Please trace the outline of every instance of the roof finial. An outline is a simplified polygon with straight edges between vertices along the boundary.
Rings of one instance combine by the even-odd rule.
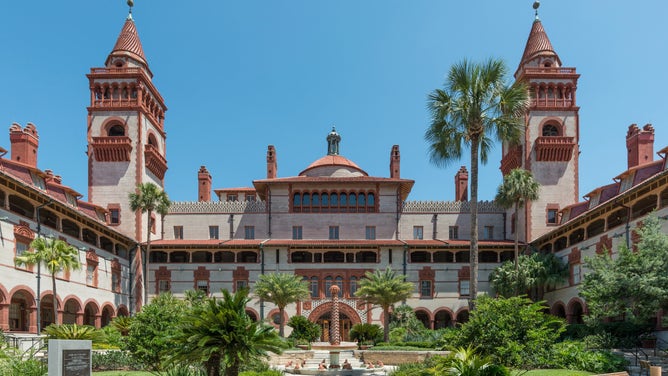
[[[536,0],[533,4],[533,8],[535,11],[535,19],[538,20],[539,20],[538,11],[539,6],[540,8],[540,1]]]
[[[128,20],[132,20],[132,9],[134,5],[134,1],[132,0],[127,0],[127,3],[129,7],[129,13],[127,17]]]
[[[327,138],[328,146],[328,155],[339,155],[339,143],[341,139],[340,135],[339,135],[334,126],[332,126],[332,131],[328,134]]]

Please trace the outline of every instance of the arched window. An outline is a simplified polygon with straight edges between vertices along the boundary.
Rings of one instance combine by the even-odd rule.
[[[344,207],[347,206],[347,194],[345,193],[341,193],[340,196],[340,207]]]
[[[155,136],[153,134],[149,134],[148,137],[148,144],[153,146],[157,148],[158,146]]]
[[[325,296],[328,298],[332,297],[331,296],[330,288],[331,288],[333,281],[333,277],[329,276],[325,278]]]
[[[114,124],[116,125],[111,126],[108,131],[108,136],[113,137],[121,137],[125,136],[125,128],[118,124]]]
[[[349,291],[350,297],[354,297],[358,287],[358,283],[357,278],[356,276],[351,276],[350,279],[350,293]]]
[[[311,298],[313,299],[317,299],[320,297],[319,290],[319,284],[318,277],[314,276],[310,278],[310,290]]]
[[[329,197],[328,193],[322,193],[321,198],[321,203],[322,207],[328,207],[329,205]]]
[[[358,204],[361,208],[362,207],[366,206],[366,197],[364,193],[360,193],[358,196]]]
[[[356,207],[357,205],[357,197],[355,193],[350,193],[349,198],[349,206],[352,207]]]
[[[368,193],[367,198],[367,206],[371,207],[375,206],[375,197],[374,193]]]
[[[338,207],[338,194],[336,193],[331,193],[330,198],[330,206],[333,208]]]
[[[542,136],[547,137],[552,137],[559,136],[560,134],[558,127],[552,124],[547,124],[543,126],[542,132]]]
[[[320,197],[318,193],[313,193],[312,196],[311,202],[312,206],[317,207],[315,206],[320,206]]]
[[[300,193],[295,193],[293,196],[293,206],[296,207],[300,207],[302,202],[301,201],[301,197]]]

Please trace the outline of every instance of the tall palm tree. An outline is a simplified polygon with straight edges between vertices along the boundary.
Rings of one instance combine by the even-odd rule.
[[[429,144],[431,162],[439,166],[445,166],[461,158],[464,146],[470,148],[470,175],[471,179],[470,196],[470,243],[470,254],[471,274],[469,307],[473,311],[477,294],[478,262],[478,162],[486,163],[493,143],[492,136],[496,136],[500,141],[517,141],[523,129],[523,118],[529,105],[528,90],[525,84],[517,82],[510,86],[505,85],[504,78],[508,70],[502,60],[490,59],[482,64],[472,63],[466,60],[452,66],[447,77],[444,89],[437,89],[428,96],[428,107],[431,112],[431,124],[424,136]]]
[[[309,288],[305,281],[299,276],[283,273],[269,273],[269,274],[260,275],[259,280],[255,283],[254,292],[259,299],[275,304],[279,309],[280,320],[279,329],[279,336],[284,338],[284,310],[287,305],[293,303],[306,299],[310,296]]]
[[[223,296],[219,301],[214,297],[206,298],[203,304],[193,306],[191,314],[186,315],[180,331],[174,338],[174,351],[171,361],[201,362],[206,369],[208,376],[220,376],[221,363],[224,367],[226,376],[237,376],[242,363],[254,361],[270,352],[280,354],[282,350],[288,347],[287,342],[278,336],[274,328],[261,322],[254,322],[245,312],[246,305],[249,301],[247,289],[242,289],[233,294],[226,290],[222,290]]]
[[[80,269],[81,265],[78,256],[78,250],[60,239],[39,237],[30,243],[30,250],[21,255],[16,257],[14,261],[17,266],[42,264],[51,275],[53,298],[53,303],[55,314],[55,323],[59,324],[58,316],[59,304],[57,297],[56,280],[56,274],[62,271],[68,271]]]
[[[498,187],[495,199],[497,204],[506,209],[514,207],[513,225],[514,231],[514,263],[516,272],[519,268],[518,260],[519,254],[519,229],[518,225],[519,209],[523,207],[528,202],[538,200],[539,194],[540,184],[535,180],[530,172],[521,168],[515,168],[504,176],[502,184]]]
[[[156,211],[161,214],[166,214],[171,203],[166,192],[153,183],[148,182],[138,185],[136,191],[128,194],[131,210],[136,212],[147,213],[147,250],[146,257],[144,261],[144,303],[148,303],[148,293],[149,265],[151,245],[152,213]]]
[[[366,272],[365,278],[361,279],[358,289],[354,295],[370,304],[380,306],[383,311],[384,340],[386,343],[389,339],[389,323],[390,315],[389,310],[395,303],[405,300],[410,297],[414,289],[413,283],[405,281],[405,276],[396,274],[393,270],[388,267],[385,271],[377,270],[373,272]]]

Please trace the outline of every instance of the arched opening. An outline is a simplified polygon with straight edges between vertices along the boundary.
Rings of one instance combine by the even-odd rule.
[[[660,193],[660,208],[664,208],[664,207],[668,206],[668,189],[666,189]]]
[[[234,263],[235,261],[235,256],[233,252],[229,251],[219,251],[214,254],[214,262],[219,263]]]
[[[569,236],[569,244],[572,246],[584,240],[584,229],[580,228],[571,233]]]
[[[94,246],[97,246],[97,234],[91,230],[85,227],[82,231],[82,240],[87,243]]]
[[[53,299],[53,295],[48,295],[41,299],[40,304],[41,328],[44,328],[56,322],[55,318],[56,319]]]
[[[431,263],[431,255],[429,252],[425,251],[414,251],[410,252],[410,262],[413,263]]]
[[[77,313],[78,314],[80,310],[80,304],[74,299],[69,299],[64,303],[63,315],[62,320],[63,324],[76,324]]]
[[[453,326],[452,325],[452,318],[451,313],[445,310],[441,310],[441,311],[436,312],[434,316],[434,329],[441,329],[445,328]]]
[[[502,251],[500,255],[500,262],[513,261],[514,259],[514,251]]]
[[[321,334],[320,341],[327,342],[331,339],[332,333],[331,331],[333,327],[331,314],[333,307],[332,303],[327,303],[320,306],[313,311],[309,317],[309,321],[316,322],[321,328]],[[358,314],[349,306],[343,303],[339,303],[339,333],[341,341],[350,341],[349,333],[353,325],[361,323],[361,320]]]
[[[96,304],[92,302],[89,302],[89,303],[85,305],[84,311],[83,322],[84,325],[88,325],[96,327],[96,316],[98,313],[98,308]]]
[[[116,317],[129,317],[129,313],[127,307],[123,306],[122,306],[118,308]]]
[[[249,310],[245,310],[246,314],[249,316],[252,321],[257,322],[258,320],[258,318],[254,311]]]
[[[79,235],[80,229],[78,225],[74,222],[70,220],[66,219],[62,219],[62,232],[74,238],[79,239]]]
[[[545,124],[542,129],[542,136],[545,137],[555,137],[560,136],[560,134],[559,127],[553,124]]]
[[[107,133],[109,137],[124,137],[125,135],[125,129],[122,125],[118,124],[115,124],[108,128],[108,133]]]
[[[166,252],[162,251],[151,251],[150,254],[150,262],[155,263],[167,263],[168,261],[168,255]]]
[[[558,317],[566,319],[566,313],[564,305],[560,303],[556,303],[552,308],[552,315]]]
[[[431,329],[431,319],[429,313],[423,310],[418,310],[414,312],[418,320],[422,323],[425,328],[430,329]]]
[[[462,324],[468,322],[469,318],[469,314],[468,310],[461,310],[457,315],[457,320],[456,318],[457,323]]]
[[[632,214],[631,214],[633,219],[641,217],[651,212],[656,209],[657,201],[657,195],[649,195],[634,203],[631,210]]]
[[[114,311],[112,307],[107,305],[103,308],[101,318],[101,327],[104,327],[108,325],[112,320],[114,316]]]
[[[554,251],[556,252],[565,249],[567,246],[567,238],[564,236],[562,236],[555,241],[554,246]]]
[[[113,254],[114,252],[114,246],[113,242],[109,239],[103,236],[100,236],[100,248],[101,248],[106,251]]]
[[[458,263],[467,263],[469,262],[469,258],[470,252],[468,251],[460,251],[455,254],[455,262]]]
[[[583,318],[584,314],[584,309],[580,301],[573,301],[570,305],[569,309],[568,320],[569,324],[583,324],[584,322]]]
[[[587,228],[587,238],[590,238],[598,235],[604,232],[605,230],[605,220],[603,219],[598,219],[590,224]]]
[[[58,219],[58,218],[55,213],[51,211],[44,208],[42,208],[38,211],[40,211],[40,221],[41,225],[51,227],[49,228],[57,229]]]
[[[250,263],[257,263],[258,261],[257,253],[252,251],[243,251],[238,254],[238,258],[237,262]]]
[[[28,332],[30,327],[30,316],[29,311],[32,306],[34,299],[31,294],[26,291],[22,290],[17,292],[11,297],[9,309],[9,331],[15,331]]]
[[[375,252],[369,251],[361,251],[363,252],[358,252],[356,255],[358,264],[359,263],[373,263],[377,262],[377,255]]]
[[[297,252],[292,252],[290,256],[291,260],[291,262],[296,263],[311,263],[312,261],[312,255],[310,252],[302,251],[295,251]]]
[[[442,263],[453,262],[454,257],[452,253],[448,251],[437,251],[433,253],[433,262],[440,262]]]
[[[480,251],[479,256],[479,262],[484,263],[497,263],[498,261],[498,254],[494,251]]]
[[[626,223],[628,216],[628,211],[626,208],[622,208],[614,212],[607,218],[608,226],[607,225],[608,230],[623,224]]]
[[[345,257],[343,252],[337,251],[329,251],[324,253],[323,258],[324,263],[342,263],[345,261]]]
[[[192,255],[192,263],[211,263],[213,258],[211,252],[205,251],[194,251]]]
[[[174,251],[169,254],[169,262],[172,263],[185,263],[189,262],[189,254],[185,251]]]

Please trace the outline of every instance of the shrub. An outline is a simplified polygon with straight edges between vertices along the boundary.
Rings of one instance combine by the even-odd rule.
[[[383,336],[383,331],[380,326],[376,324],[363,323],[361,324],[357,324],[352,327],[349,334],[352,341],[356,341],[361,344],[367,342],[375,343],[381,340]]]
[[[67,324],[52,324],[43,329],[49,339],[57,339],[90,340],[94,343],[104,343],[106,339],[104,332],[95,328],[95,327],[87,325]]]
[[[595,373],[608,373],[623,370],[627,364],[626,360],[622,357],[615,355],[608,351],[602,350],[586,350],[585,344],[580,341],[564,341],[553,346],[549,359],[545,362],[547,366],[555,368],[562,368],[587,371]]]
[[[321,334],[321,329],[319,325],[310,321],[306,317],[299,315],[295,316],[292,316],[288,322],[287,325],[293,329],[291,333],[288,338],[292,338],[298,342],[311,342],[315,341],[319,339]]]
[[[406,363],[398,366],[394,371],[390,373],[390,376],[432,376],[436,375],[436,371],[425,366],[425,365],[421,363]]]
[[[248,371],[240,372],[239,376],[284,376],[283,372],[278,370],[268,369],[267,370],[259,371]]]
[[[111,350],[109,351],[93,351],[92,354],[91,364],[93,369],[97,371],[108,370],[140,370],[143,368],[141,363],[137,362],[127,351]]]
[[[461,326],[460,335],[453,339],[455,346],[464,346],[469,344],[476,347],[482,355],[491,356],[494,362],[510,366],[516,366],[529,367],[539,365],[539,359],[548,355],[552,344],[557,340],[564,329],[565,324],[563,320],[544,313],[544,306],[540,303],[535,303],[525,297],[499,298],[492,298],[488,296],[480,296],[477,301],[477,308],[471,314],[469,321]]]

